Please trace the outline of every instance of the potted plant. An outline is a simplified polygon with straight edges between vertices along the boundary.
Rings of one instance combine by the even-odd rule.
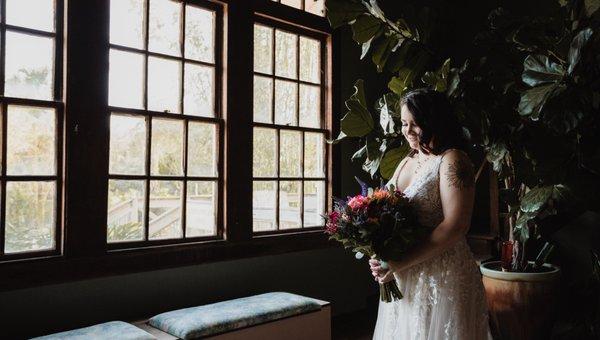
[[[500,198],[507,206],[502,216],[506,224],[502,249],[504,263],[500,261],[484,263],[481,267],[494,327],[500,336],[515,339],[543,337],[543,330],[552,317],[552,302],[558,287],[559,268],[545,262],[553,249],[550,235],[584,211],[600,207],[598,192],[600,180],[600,34],[598,1],[549,1],[542,16],[513,15],[500,8],[489,14],[489,29],[477,35],[467,61],[459,67],[452,67],[453,54],[436,40],[436,32],[444,29],[435,18],[435,11],[425,8],[417,13],[404,4],[399,18],[391,19],[372,1],[327,1],[328,17],[333,28],[347,24],[352,28],[353,38],[362,48],[361,59],[369,55],[379,71],[390,73],[389,90],[376,101],[374,116],[366,102],[362,80],[356,83],[355,92],[346,103],[348,110],[342,119],[340,135],[332,143],[358,137],[362,143],[352,160],[363,160],[363,168],[373,176],[388,179],[407,150],[395,130],[394,119],[399,116],[398,98],[407,90],[427,85],[447,94],[453,102],[473,143],[486,153],[480,171],[487,161],[500,178]]]

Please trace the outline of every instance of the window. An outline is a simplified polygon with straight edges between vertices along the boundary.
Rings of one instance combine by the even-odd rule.
[[[325,0],[273,0],[271,1],[279,2],[285,5],[306,11],[307,12],[321,16],[325,16]]]
[[[220,87],[220,45],[221,15],[216,6],[202,6],[185,2],[166,0],[112,0],[110,10],[109,98],[110,130],[107,230],[107,242],[112,243],[186,239],[204,237],[220,237],[222,233],[220,213],[220,191],[223,185],[218,168],[221,160],[221,115],[217,94]]]
[[[46,0],[3,0],[2,5],[1,40],[0,73],[3,79],[0,86],[1,96],[1,170],[0,255],[7,259],[55,253],[61,249],[60,225],[62,209],[61,191],[62,185],[62,169],[61,164],[63,107],[62,101],[62,44],[61,33],[62,1]],[[36,7],[35,11],[31,10],[32,6]]]
[[[311,35],[296,28],[257,22],[254,27],[253,155],[253,232],[268,232],[298,229],[323,226],[321,215],[325,213],[327,180],[326,174],[327,162],[325,143],[328,131],[325,127],[323,95],[325,91],[322,64],[324,41],[317,35]]]

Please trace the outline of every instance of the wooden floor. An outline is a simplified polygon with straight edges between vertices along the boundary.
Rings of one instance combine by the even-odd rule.
[[[378,300],[378,296],[369,299],[367,308],[353,313],[336,316],[332,318],[332,340],[371,340],[372,338],[377,316]]]

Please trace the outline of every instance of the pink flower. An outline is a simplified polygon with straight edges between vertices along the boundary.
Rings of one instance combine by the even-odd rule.
[[[357,195],[357,196],[352,197],[348,203],[348,206],[350,206],[352,210],[358,210],[362,208],[367,206],[369,202],[369,198],[361,195]]]
[[[325,232],[331,235],[332,234],[336,233],[338,229],[338,227],[337,223],[340,216],[339,212],[335,211],[334,211],[329,214]]]

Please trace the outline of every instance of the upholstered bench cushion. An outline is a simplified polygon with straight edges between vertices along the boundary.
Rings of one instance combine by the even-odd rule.
[[[139,328],[127,323],[120,321],[114,321],[83,328],[53,334],[33,339],[38,340],[64,340],[62,339],[73,340],[111,339],[134,340],[155,340],[155,337]]]
[[[225,332],[241,328],[321,309],[321,305],[314,299],[284,292],[274,292],[264,294],[220,302],[202,306],[182,309],[160,314],[149,319],[150,325],[174,336],[184,339],[191,339]]]

